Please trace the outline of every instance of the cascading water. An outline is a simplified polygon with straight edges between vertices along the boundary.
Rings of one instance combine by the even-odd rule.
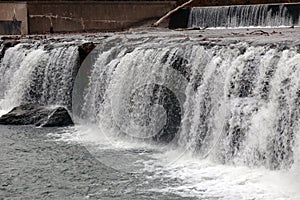
[[[252,38],[243,40],[202,40],[198,32],[181,33],[165,32],[141,32],[143,33],[114,34],[93,39],[98,45],[81,66],[77,78],[75,75],[78,64],[78,48],[75,44],[56,43],[49,45],[23,42],[6,50],[5,55],[1,60],[0,71],[3,75],[0,79],[0,108],[5,110],[22,103],[33,102],[50,105],[60,104],[72,107],[73,116],[85,131],[90,128],[87,124],[95,124],[108,136],[113,135],[120,141],[133,138],[127,146],[146,143],[154,146],[158,151],[166,151],[162,160],[167,160],[168,164],[164,165],[165,169],[151,159],[145,161],[146,174],[145,183],[152,182],[157,183],[157,177],[169,180],[172,176],[183,180],[178,188],[166,182],[167,190],[185,191],[184,184],[188,186],[187,195],[195,192],[195,196],[205,199],[264,199],[292,199],[280,194],[274,194],[274,198],[263,190],[256,191],[255,182],[266,174],[291,172],[292,178],[299,176],[299,114],[300,64],[299,41],[290,43],[277,38],[272,41],[253,42]],[[132,149],[124,151],[113,147],[109,148],[101,143],[104,149],[99,156],[105,165],[122,170],[132,170],[134,164],[142,162],[133,156],[133,161],[128,158],[132,155],[156,154],[155,150],[147,151]],[[196,161],[185,160],[177,165],[169,164],[191,154],[196,157]],[[125,169],[120,163],[127,161],[130,165]],[[97,143],[98,131],[92,142]],[[77,135],[73,131],[71,137],[78,139]],[[176,156],[170,156],[175,148]],[[72,85],[74,80],[73,93],[71,99]],[[268,168],[261,173],[261,167]],[[89,148],[90,142],[85,145]]]
[[[123,38],[122,41],[109,41],[98,49],[98,56],[90,70],[89,80],[81,92],[85,98],[75,101],[76,114],[86,119],[97,123],[116,132],[143,139],[148,138],[172,143],[195,153],[200,157],[211,156],[223,163],[233,163],[259,166],[263,165],[272,169],[288,168],[292,165],[297,154],[294,148],[298,137],[299,105],[299,76],[300,55],[297,48],[292,47],[287,49],[275,45],[252,46],[247,43],[240,43],[228,46],[218,45],[211,46],[196,44],[193,40],[169,39],[164,42],[160,39],[150,39],[142,43],[138,41]],[[84,83],[79,80],[76,87]],[[86,72],[86,67],[80,69]],[[120,43],[128,45],[119,46]]]
[[[51,46],[49,45],[43,45],[36,43],[22,43],[6,50],[5,54],[1,61],[0,68],[0,72],[2,75],[0,78],[1,87],[0,92],[0,110],[8,110],[23,103],[37,103],[45,105],[55,105],[70,106],[71,98],[72,85],[75,74],[79,64],[78,47],[73,45],[59,44]]]
[[[265,27],[300,26],[300,18],[299,5],[282,4],[280,5],[260,4],[262,5],[245,5],[233,6],[211,7],[193,7],[190,14],[188,23],[188,27],[225,27],[229,28],[244,27]]]

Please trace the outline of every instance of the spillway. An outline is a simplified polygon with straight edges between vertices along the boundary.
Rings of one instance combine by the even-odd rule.
[[[238,28],[261,27],[283,27],[300,26],[300,17],[299,4],[259,4],[257,5],[243,5],[229,6],[207,7],[193,7],[190,12],[188,22],[188,27],[212,28]]]

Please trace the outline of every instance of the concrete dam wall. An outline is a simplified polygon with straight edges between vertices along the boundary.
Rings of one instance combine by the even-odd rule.
[[[171,9],[175,7],[176,1],[100,1],[56,1],[29,1],[27,2],[19,2],[15,3],[7,2],[0,2],[0,34],[33,34],[56,33],[81,32],[112,31],[119,31],[140,25],[150,20],[158,19]]]
[[[0,1],[0,35],[36,34],[55,33],[90,32],[109,31],[121,31],[130,28],[139,26],[151,21],[157,20],[176,6],[186,1],[183,0],[173,1],[83,1],[29,1]],[[296,0],[257,0],[253,1],[241,0],[220,1],[214,0],[210,1],[204,0],[195,0],[192,4],[188,5],[186,9],[182,9],[171,16],[169,26],[171,28],[185,28],[190,26],[189,23],[191,10],[195,13],[195,9],[188,8],[195,5],[200,7],[221,5],[263,3],[281,3],[265,7],[268,11],[265,13],[271,12],[271,17],[276,14],[281,7],[282,3],[293,2]],[[286,12],[293,22],[292,25],[298,25],[299,7],[300,4],[294,3],[283,6],[286,11],[282,12],[285,16]],[[207,11],[205,15],[201,15],[201,8],[198,15],[192,18],[201,20],[204,17],[209,18],[208,22],[215,21],[209,16],[212,10],[219,12],[217,9],[212,8]],[[200,23],[196,22],[196,26],[211,26],[210,24]],[[222,15],[218,16],[223,20],[228,18]],[[220,12],[225,13],[224,9],[219,8]],[[227,22],[230,18],[222,26],[226,26]]]

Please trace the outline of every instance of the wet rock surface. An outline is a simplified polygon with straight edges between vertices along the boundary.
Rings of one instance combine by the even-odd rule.
[[[80,62],[81,64],[84,60],[92,50],[96,47],[94,43],[92,42],[88,42],[90,43],[85,43],[79,46],[78,48],[80,60]]]
[[[8,113],[0,117],[0,124],[7,125],[33,125],[45,127],[61,127],[65,126],[74,125],[74,124],[67,110],[63,107],[45,106],[37,104],[26,104],[24,105],[18,106],[14,108]]]
[[[62,127],[67,126],[74,125],[74,124],[71,117],[66,109],[62,107],[59,107],[55,109],[48,118],[45,119],[40,121],[36,124],[34,125],[39,125],[43,127]]]

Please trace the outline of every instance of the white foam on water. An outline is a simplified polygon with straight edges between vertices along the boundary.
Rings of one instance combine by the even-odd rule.
[[[51,136],[57,136],[58,140],[60,140],[72,143],[77,143],[82,145],[101,163],[116,170],[131,173],[142,173],[143,171],[144,163],[150,160],[154,160],[148,156],[155,151],[160,151],[159,145],[155,145],[145,141],[138,141],[135,139],[124,136],[125,137],[119,136],[117,138],[116,134],[108,130],[102,129],[92,125],[88,126],[76,126],[72,129],[66,129],[64,134],[56,135],[51,134]],[[164,149],[163,147],[160,148]]]
[[[88,151],[103,164],[121,171],[141,173],[145,173],[145,181],[159,182],[148,192],[173,193],[185,197],[191,197],[197,199],[203,199],[234,200],[238,199],[245,200],[300,200],[300,180],[299,165],[295,164],[290,170],[282,170],[274,171],[261,167],[255,167],[251,168],[246,166],[230,165],[225,165],[214,161],[212,157],[202,160],[193,155],[189,152],[181,149],[157,145],[130,139],[125,137],[121,139],[107,129],[105,133],[97,127],[89,126],[76,126],[71,129],[66,129],[64,134],[60,135],[60,140],[79,143],[87,148]],[[159,183],[160,180],[176,180],[176,183],[169,184],[163,183]]]
[[[97,146],[98,149],[123,149],[146,148],[150,148],[152,144],[148,142],[134,139],[133,138],[118,136],[113,132],[110,130],[102,128],[103,127],[100,128],[94,125],[76,125],[70,132],[70,129],[66,129],[65,133],[59,138],[64,141],[75,142],[81,143],[84,144],[89,144]]]
[[[153,191],[160,192],[169,192],[188,197],[194,197],[202,199],[219,199],[234,200],[238,199],[275,200],[296,200],[300,199],[299,171],[273,171],[263,168],[251,168],[243,166],[224,165],[213,162],[210,159],[200,160],[190,155],[185,154],[178,159],[178,155],[182,152],[174,151],[169,151],[163,154],[155,155],[157,163],[147,164],[145,170],[154,172],[157,175],[152,178],[163,176],[169,179],[176,179],[180,180],[181,184],[174,187],[164,187],[153,189]],[[161,167],[152,167],[156,165]],[[293,175],[297,172],[297,176]]]

